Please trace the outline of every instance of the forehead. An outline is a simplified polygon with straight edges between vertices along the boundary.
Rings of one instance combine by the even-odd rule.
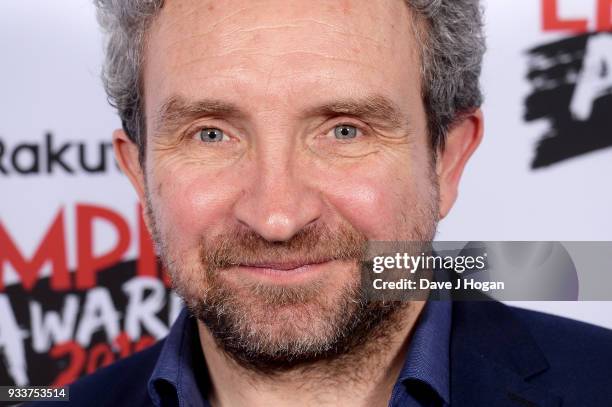
[[[371,93],[382,94],[401,104],[401,98],[418,96],[420,87],[419,60],[409,9],[402,0],[346,0],[340,1],[318,0],[227,0],[223,1],[168,0],[149,31],[146,45],[144,77],[145,103],[148,116],[169,97],[177,94],[190,99],[213,97],[246,104],[256,100],[259,107],[281,103],[297,108],[306,103],[312,104],[337,96],[366,96]]]

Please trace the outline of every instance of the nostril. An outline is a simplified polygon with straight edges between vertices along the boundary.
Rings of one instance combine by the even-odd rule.
[[[268,189],[252,184],[246,189],[246,193],[240,195],[234,204],[232,211],[237,221],[249,228],[271,244],[281,245],[292,239],[302,229],[320,217],[323,206],[319,194],[316,189],[308,187],[299,182],[278,182],[273,184],[267,183]]]

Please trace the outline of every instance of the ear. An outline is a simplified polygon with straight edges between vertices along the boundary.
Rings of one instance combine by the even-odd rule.
[[[464,169],[467,162],[482,140],[484,127],[484,121],[482,111],[479,109],[455,124],[448,132],[444,149],[439,151],[436,168],[440,190],[440,198],[439,213],[440,219],[446,217],[456,200],[458,193],[458,185]]]
[[[113,132],[113,146],[115,157],[122,171],[128,178],[136,191],[136,192],[141,203],[144,206],[145,177],[139,161],[139,155],[138,146],[130,140],[126,133],[122,129],[118,129]]]

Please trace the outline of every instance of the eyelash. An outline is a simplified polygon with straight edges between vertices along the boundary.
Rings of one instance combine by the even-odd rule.
[[[369,137],[371,129],[367,125],[354,122],[355,121],[349,121],[343,120],[332,124],[327,131],[324,132],[324,136],[334,132],[335,128],[343,126],[349,126],[353,127],[357,130],[358,134],[357,134],[356,138],[363,137]],[[350,140],[346,142],[350,142]]]
[[[220,129],[229,140],[227,141],[232,141],[237,138],[233,136],[233,132],[226,130],[224,126],[220,126],[213,123],[208,123],[206,124],[202,124],[191,128],[185,131],[182,138],[186,139],[199,141],[199,133],[205,129]],[[333,123],[327,127],[327,130],[323,132],[322,136],[326,136],[334,132],[335,128],[342,126],[350,126],[355,128],[359,134],[354,138],[369,137],[371,130],[367,125],[350,121],[344,120]],[[351,139],[348,139],[344,142],[350,142]]]
[[[183,133],[183,139],[190,140],[194,140],[200,142],[204,142],[199,139],[199,135],[202,130],[209,129],[217,129],[222,131],[225,137],[227,137],[229,142],[235,140],[235,138],[232,131],[227,131],[224,126],[220,126],[212,123],[208,123],[202,124],[190,128]]]

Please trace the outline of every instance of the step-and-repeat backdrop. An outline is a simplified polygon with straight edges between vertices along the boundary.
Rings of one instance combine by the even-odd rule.
[[[111,131],[120,123],[107,101],[99,79],[102,56],[102,36],[95,20],[95,9],[89,0],[3,0],[0,6],[0,260],[0,384],[64,384],[153,343],[164,336],[181,307],[180,300],[168,290],[168,282],[159,271],[151,243],[142,222],[136,196],[114,161],[110,140]],[[612,0],[490,0],[485,3],[488,46],[483,75],[486,123],[485,139],[466,171],[459,201],[451,216],[440,225],[439,240],[612,240],[612,20]],[[539,303],[520,304],[612,327],[612,303]]]

